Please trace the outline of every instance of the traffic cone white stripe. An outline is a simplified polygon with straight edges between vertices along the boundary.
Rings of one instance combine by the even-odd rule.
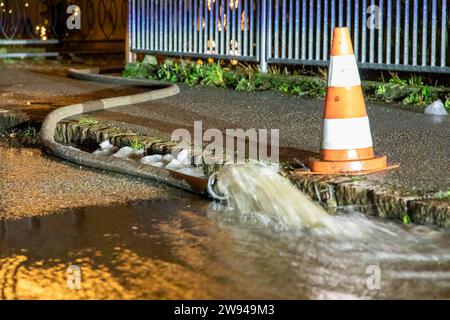
[[[359,118],[326,119],[324,119],[323,125],[323,132],[322,149],[333,150],[358,149],[371,147],[373,146],[368,117],[361,117]]]
[[[361,85],[357,64],[354,55],[342,55],[338,56],[331,56],[329,68],[328,86],[335,87],[344,87],[357,86]]]

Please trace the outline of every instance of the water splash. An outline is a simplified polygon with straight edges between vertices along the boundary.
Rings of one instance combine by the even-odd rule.
[[[332,217],[327,214],[323,208],[291,184],[290,181],[279,174],[277,166],[260,164],[243,164],[239,165],[228,165],[223,168],[219,174],[216,189],[222,193],[228,195],[227,209],[234,211],[243,216],[249,218],[253,218],[265,224],[274,224],[279,227],[284,228],[292,228],[323,229],[336,233],[341,232],[341,227],[333,221]]]
[[[329,215],[323,208],[294,186],[289,180],[278,173],[278,167],[258,163],[256,164],[226,165],[219,173],[216,187],[217,191],[228,196],[228,200],[225,206],[226,211],[231,211],[238,219],[257,223],[280,230],[297,231],[308,234],[315,239],[326,244],[326,248],[321,248],[322,251],[330,250],[355,250],[359,252],[367,251],[373,244],[377,244],[377,250],[369,250],[371,256],[380,254],[379,260],[385,260],[396,259],[398,254],[410,255],[411,259],[428,261],[433,260],[449,260],[448,254],[441,251],[432,238],[440,239],[443,234],[427,227],[413,226],[406,226],[392,222],[382,221],[357,212],[348,207],[337,215]],[[417,248],[424,247],[427,243],[427,249],[419,253]],[[281,234],[290,234],[289,231]],[[428,252],[434,252],[431,256]],[[296,233],[295,237],[300,236]]]

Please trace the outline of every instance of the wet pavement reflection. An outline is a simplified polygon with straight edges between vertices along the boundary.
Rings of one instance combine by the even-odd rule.
[[[23,218],[16,220],[0,220],[0,299],[216,299],[279,298],[296,299],[319,298],[450,298],[450,237],[448,233],[422,227],[406,226],[375,220],[368,222],[376,227],[365,240],[352,241],[319,237],[306,231],[276,231],[269,227],[238,219],[230,213],[217,212],[211,208],[211,204],[194,196],[188,195],[171,199],[138,202],[110,207],[98,207],[75,209],[44,217]],[[381,288],[369,288],[367,268],[373,264],[381,269]],[[370,219],[357,214],[349,214],[356,221]],[[77,269],[82,277],[77,279]]]

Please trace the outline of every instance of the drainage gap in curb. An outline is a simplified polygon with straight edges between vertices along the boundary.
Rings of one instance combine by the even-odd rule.
[[[40,128],[40,124],[33,121],[24,113],[19,111],[16,111],[0,109],[0,146],[5,147],[13,147],[17,148],[24,147],[29,147],[33,148],[41,146],[38,134]]]

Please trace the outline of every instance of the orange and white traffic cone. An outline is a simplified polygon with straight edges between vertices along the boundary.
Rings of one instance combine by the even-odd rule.
[[[366,110],[360,79],[348,28],[334,28],[329,69],[328,84],[325,106],[321,152],[321,159],[309,162],[311,173],[324,174],[355,173],[359,174],[370,173],[387,169],[387,160],[385,156],[375,157],[373,147],[368,116]]]

